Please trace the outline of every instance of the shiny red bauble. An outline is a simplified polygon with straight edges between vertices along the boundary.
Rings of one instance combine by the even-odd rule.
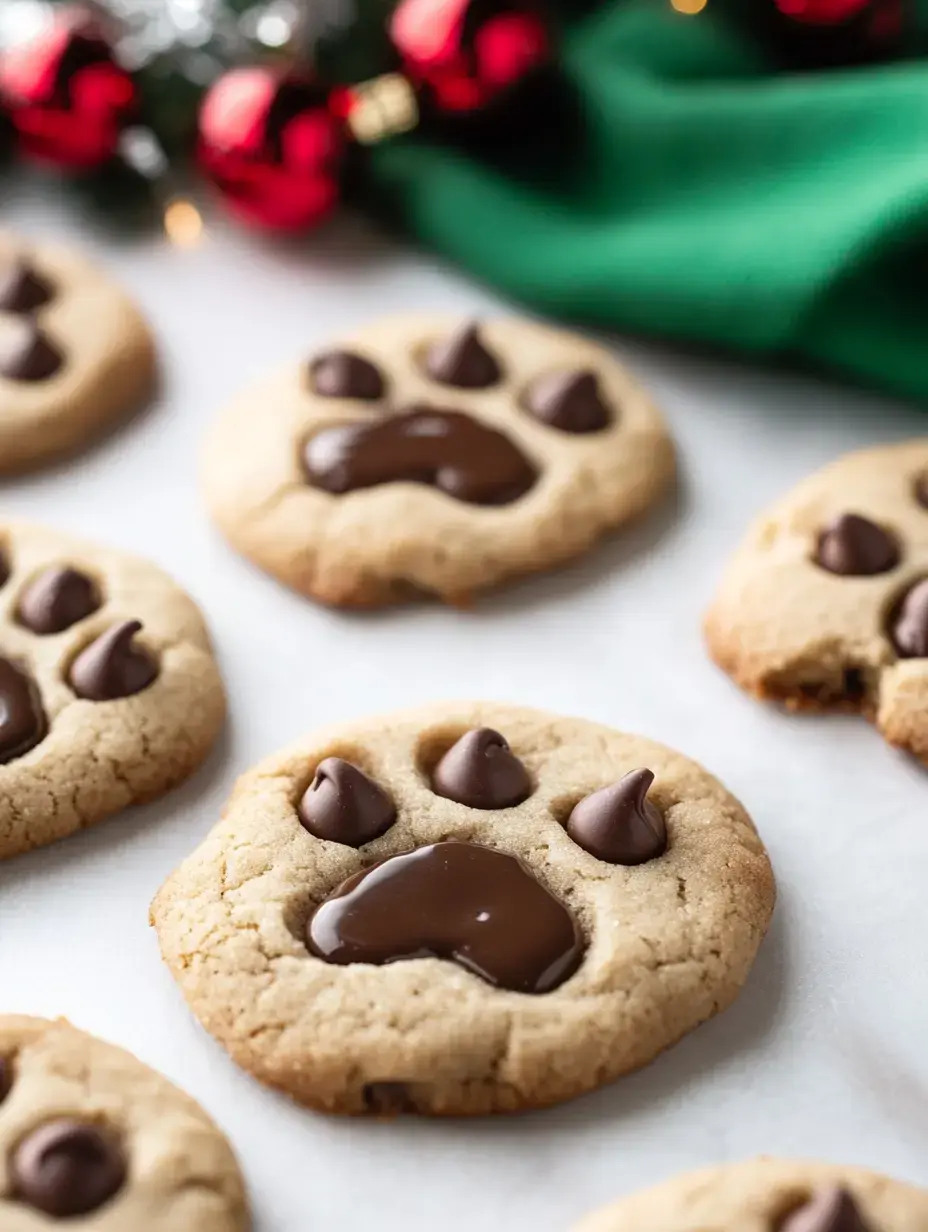
[[[203,100],[199,120],[198,160],[203,171],[221,192],[230,211],[247,223],[272,230],[301,230],[319,223],[333,211],[341,197],[341,175],[346,142],[342,124],[328,109],[325,90],[310,77],[266,67],[248,67],[229,70],[210,89]]]
[[[451,113],[475,112],[490,105],[551,59],[551,36],[538,8],[527,0],[400,0],[390,20],[389,33],[406,73],[414,84],[425,91],[437,109]]]
[[[99,25],[85,9],[68,7],[57,12],[47,27],[30,40],[7,50],[0,58],[0,97],[17,135],[20,147],[25,154],[66,168],[91,169],[108,162],[116,152],[122,130],[134,115],[137,104],[136,88],[130,75],[114,61],[109,43]]]
[[[783,15],[803,24],[816,25],[838,25],[849,21],[868,9],[874,7],[873,0],[775,0],[777,8]]]

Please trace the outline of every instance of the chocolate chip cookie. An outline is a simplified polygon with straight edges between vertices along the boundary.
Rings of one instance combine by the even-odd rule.
[[[802,1161],[765,1158],[689,1173],[622,1200],[580,1222],[576,1232],[696,1232],[813,1232],[923,1232],[928,1226],[928,1191],[858,1168]]]
[[[224,692],[202,617],[192,601],[162,571],[146,561],[29,523],[0,524],[0,859],[60,839],[129,805],[159,796],[194,771],[208,753],[224,720]]]
[[[196,1016],[246,1070],[309,1106],[340,1113],[475,1114],[545,1106],[579,1095],[642,1065],[736,998],[765,932],[774,905],[774,883],[766,853],[747,814],[716,780],[694,763],[661,745],[580,720],[491,704],[446,704],[321,730],[243,776],[219,824],[160,890],[151,908],[163,955]]]
[[[19,472],[74,450],[141,405],[154,388],[156,355],[149,329],[134,304],[105,274],[76,254],[49,244],[27,244],[0,232],[0,473]]]
[[[246,1232],[251,1225],[242,1178],[229,1144],[202,1109],[188,1096],[125,1051],[79,1031],[66,1022],[0,1015],[0,1226],[4,1232],[37,1232],[59,1223],[93,1232]]]
[[[606,531],[627,521],[656,501],[672,479],[675,459],[666,427],[645,393],[608,351],[579,336],[518,319],[482,323],[404,316],[374,324],[244,394],[221,418],[209,442],[204,471],[205,495],[213,518],[235,548],[291,587],[324,603],[359,607],[383,605],[426,593],[454,603],[506,577],[543,569],[581,553]]]
[[[811,477],[758,519],[733,558],[704,625],[712,657],[743,687],[760,697],[804,709],[858,711],[874,722],[887,740],[928,762],[928,438],[850,454]]]

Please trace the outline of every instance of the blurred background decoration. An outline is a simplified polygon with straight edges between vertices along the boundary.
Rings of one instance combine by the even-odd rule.
[[[923,359],[928,313],[920,276],[928,258],[928,75],[924,67],[928,0],[95,0],[2,0],[0,7],[0,176],[12,176],[21,159],[50,167],[118,222],[157,215],[175,244],[194,244],[203,237],[204,184],[226,212],[256,229],[312,234],[346,199],[534,308],[564,318],[830,369],[928,400],[928,363]]]

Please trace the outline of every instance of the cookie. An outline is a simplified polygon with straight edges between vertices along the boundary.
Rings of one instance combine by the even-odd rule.
[[[928,1191],[858,1168],[804,1161],[764,1158],[692,1172],[624,1199],[580,1222],[574,1232],[695,1232],[791,1232],[923,1232],[928,1226]]]
[[[36,1232],[59,1223],[93,1232],[246,1232],[251,1225],[243,1183],[234,1155],[222,1134],[196,1102],[126,1051],[77,1030],[67,1022],[6,1015],[0,1017],[0,1225],[4,1232]]]
[[[222,725],[225,708],[224,691],[202,618],[194,604],[164,572],[144,560],[31,524],[6,523],[0,533],[0,859],[51,842],[97,822],[127,806],[160,795],[192,773],[206,757]]]
[[[763,937],[774,904],[774,882],[765,850],[743,808],[703,768],[659,744],[588,722],[510,706],[471,703],[438,705],[321,730],[243,776],[218,826],[162,887],[151,908],[162,953],[196,1016],[243,1068],[309,1106],[338,1113],[477,1114],[548,1106],[590,1090],[642,1065],[735,999]]]
[[[644,392],[607,350],[579,336],[518,319],[488,321],[481,325],[429,317],[392,317],[362,330],[246,393],[222,416],[208,443],[204,472],[205,495],[212,517],[235,548],[292,588],[325,603],[353,607],[385,605],[425,593],[456,604],[506,577],[545,569],[585,551],[598,537],[642,512],[660,497],[674,475],[674,451],[663,420]]]
[[[75,450],[139,407],[152,391],[155,379],[155,355],[151,335],[137,308],[109,277],[77,254],[51,245],[20,242],[8,234],[0,234],[0,473],[17,473]]]
[[[871,449],[846,456],[806,480],[757,520],[731,562],[705,623],[708,646],[715,660],[744,688],[762,698],[780,701],[793,708],[858,711],[872,721],[888,741],[928,761],[928,506],[928,439]]]

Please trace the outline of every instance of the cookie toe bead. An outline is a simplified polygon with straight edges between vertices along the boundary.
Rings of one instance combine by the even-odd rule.
[[[62,368],[64,362],[63,355],[36,323],[28,318],[11,318],[6,320],[0,320],[0,377],[15,382],[31,383],[48,380]]]
[[[924,508],[928,510],[928,472],[924,472],[917,477],[913,486],[913,494],[917,503]]]
[[[4,764],[24,754],[41,742],[47,733],[47,722],[40,693],[32,678],[17,664],[7,658],[0,658],[0,764]]]
[[[12,1063],[9,1058],[0,1055],[0,1104],[4,1101],[12,1089],[14,1079]]]
[[[27,587],[20,598],[16,614],[19,623],[38,635],[48,635],[62,632],[100,608],[101,598],[96,583],[84,573],[68,566],[52,566],[40,573]]]
[[[386,385],[381,371],[372,363],[356,353],[344,350],[332,350],[318,357],[310,364],[310,378],[312,390],[323,397],[355,399],[367,401],[377,401],[385,395]]]
[[[507,740],[499,733],[487,727],[466,732],[445,754],[434,770],[432,777],[432,789],[439,795],[470,807],[484,810],[514,807],[526,799],[532,792],[531,779],[524,765],[511,751]]]
[[[98,1209],[117,1193],[125,1181],[126,1163],[116,1140],[93,1125],[70,1119],[60,1119],[45,1123],[22,1139],[14,1151],[10,1167],[14,1193],[21,1202],[55,1218],[68,1218],[87,1214]]]
[[[641,864],[660,856],[666,851],[667,837],[663,815],[646,796],[655,776],[649,769],[639,769],[628,773],[617,783],[601,789],[582,800],[573,808],[567,823],[567,832],[574,841],[595,857],[608,863],[630,866]]]
[[[613,415],[602,394],[597,374],[591,370],[549,373],[539,378],[527,389],[524,401],[525,408],[539,421],[564,433],[583,434],[601,431],[612,422]]]
[[[29,314],[46,305],[54,298],[54,287],[31,263],[20,257],[9,257],[0,263],[0,312],[20,314]]]
[[[928,658],[928,578],[918,583],[905,594],[891,623],[891,636],[896,649],[902,658]]]
[[[865,1222],[853,1197],[847,1189],[837,1184],[821,1189],[806,1203],[788,1216],[781,1226],[780,1232],[873,1232],[872,1227]]]
[[[135,642],[135,635],[143,629],[140,621],[130,620],[114,626],[91,643],[73,662],[69,675],[69,681],[77,696],[88,700],[105,701],[123,698],[139,693],[150,685],[158,676],[158,663],[150,652]]]
[[[449,337],[431,345],[425,356],[425,370],[432,380],[438,383],[464,389],[484,389],[497,384],[503,377],[502,370],[496,358],[484,343],[477,324],[468,322]]]
[[[872,521],[857,514],[843,514],[834,520],[821,534],[818,542],[815,559],[822,568],[832,573],[845,576],[869,576],[891,571],[900,561],[899,547],[893,536]]]
[[[319,764],[312,782],[301,799],[298,810],[301,823],[315,837],[355,847],[360,847],[385,833],[395,821],[396,811],[393,801],[381,787],[356,766],[341,758],[328,757]]]

